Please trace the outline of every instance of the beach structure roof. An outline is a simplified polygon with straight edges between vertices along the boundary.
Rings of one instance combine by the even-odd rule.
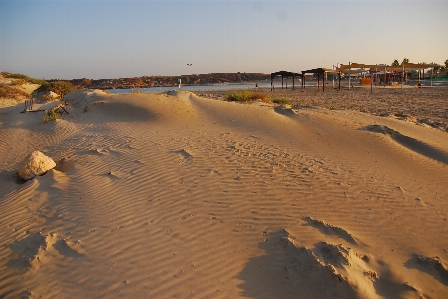
[[[271,73],[271,90],[273,87],[273,79],[278,76],[281,76],[282,80],[282,90],[283,88],[283,79],[285,78],[292,77],[293,79],[293,90],[294,88],[294,81],[295,77],[302,77],[302,74],[292,72],[284,71],[283,70],[281,71]],[[287,87],[287,80],[286,82],[286,89]]]
[[[406,71],[421,70],[429,69],[430,68],[434,68],[437,64],[416,63],[402,62],[402,64],[398,66],[391,66],[383,64],[381,65],[354,63],[349,62],[349,65],[343,65],[342,63],[338,69],[340,73],[349,74],[358,71],[367,72],[369,68],[370,71],[375,71],[376,74],[381,75],[387,76],[387,73],[401,72],[402,82],[404,79]],[[349,90],[351,85],[350,80],[350,75],[349,76]],[[383,80],[385,85],[387,80]],[[431,78],[431,87],[432,85],[432,76]]]
[[[301,74],[292,72],[284,71],[279,71],[277,72],[271,73],[271,79],[275,78],[276,76],[289,77],[294,77],[301,76]]]
[[[302,75],[306,74],[307,73],[318,74],[333,73],[337,73],[340,71],[326,68],[314,68],[316,69],[305,70],[307,71],[302,71]]]
[[[320,76],[322,75],[323,79],[322,90],[324,93],[325,89],[325,82],[326,78],[325,74],[328,73],[341,73],[341,71],[332,69],[324,68],[317,68],[313,69],[307,70],[301,72],[302,74],[302,91],[304,91],[305,85],[305,74],[317,74],[318,80],[317,88],[318,87],[319,89],[320,83]]]
[[[348,72],[348,70],[353,71],[353,69],[363,69],[367,71],[366,69],[387,71],[392,72],[399,72],[405,70],[418,70],[432,68],[436,66],[435,64],[425,64],[407,63],[405,62],[398,66],[380,65],[367,64],[355,63],[351,63],[347,65],[341,64],[338,70],[344,73]]]

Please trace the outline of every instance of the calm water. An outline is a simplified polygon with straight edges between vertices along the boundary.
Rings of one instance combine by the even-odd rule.
[[[248,89],[246,88],[254,89],[256,84],[221,84],[219,85],[214,85],[192,86],[182,86],[180,90],[185,90],[189,91],[202,90],[231,89]],[[125,89],[109,89],[110,92],[115,94],[130,93],[133,91],[148,92],[162,92],[174,90],[179,90],[179,86],[172,86],[168,87],[151,87],[147,88]],[[260,88],[270,88],[270,83],[259,83],[258,86]],[[296,82],[295,85],[296,88],[300,88],[302,82]],[[275,83],[274,86],[276,89],[281,88],[281,84]],[[292,83],[288,81],[288,88],[292,88]],[[305,86],[313,86],[308,84]]]

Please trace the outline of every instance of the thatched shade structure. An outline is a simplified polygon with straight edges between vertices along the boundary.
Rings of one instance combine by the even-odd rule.
[[[302,77],[302,75],[298,73],[291,72],[285,71],[279,71],[277,72],[271,73],[271,90],[273,90],[273,81],[275,77],[280,76],[282,77],[282,90],[283,88],[283,82],[284,78],[292,77],[293,81],[293,90],[294,88],[294,81],[295,77]],[[286,81],[286,90],[287,88],[287,79]]]
[[[321,74],[323,78],[323,93],[325,90],[325,83],[326,85],[325,78],[326,77],[325,74],[328,73],[338,73],[339,75],[339,88],[340,90],[341,79],[341,75],[340,71],[331,69],[321,68],[315,68],[317,69],[312,69],[300,72],[302,73],[302,91],[304,90],[305,86],[305,74],[309,73],[313,74],[317,74],[318,80],[318,87],[319,89],[320,79]]]
[[[422,70],[430,68],[433,68],[437,65],[433,64],[420,64],[404,62],[400,66],[379,65],[352,63],[347,64],[349,65],[341,65],[337,70],[343,73],[349,73],[358,69],[364,69],[364,70],[368,69],[372,72],[384,71],[384,76],[386,77],[388,72],[401,72],[402,80],[402,84],[404,80],[404,75],[405,71],[418,70]],[[384,86],[386,86],[386,78],[384,81]],[[432,84],[432,76],[431,78],[431,86]],[[349,82],[349,89],[350,87],[350,81]],[[350,75],[348,79],[350,80]]]

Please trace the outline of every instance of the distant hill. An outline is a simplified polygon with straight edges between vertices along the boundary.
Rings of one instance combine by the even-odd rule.
[[[258,73],[211,73],[209,74],[198,74],[175,76],[146,76],[130,78],[108,79],[100,79],[96,80],[83,78],[81,79],[63,80],[70,82],[77,88],[90,89],[106,89],[129,88],[138,88],[166,86],[173,86],[178,85],[178,80],[181,79],[182,85],[207,85],[227,83],[236,83],[249,82],[264,81],[270,78],[270,74]],[[58,81],[56,80],[47,80],[50,81]]]

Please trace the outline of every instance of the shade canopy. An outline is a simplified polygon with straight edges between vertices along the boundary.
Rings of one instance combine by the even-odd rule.
[[[285,71],[279,71],[277,72],[271,73],[271,79],[275,78],[276,76],[289,77],[295,77],[299,76],[301,77],[302,75],[298,73],[291,72]]]
[[[423,64],[409,63],[405,62],[398,66],[380,65],[367,64],[353,63],[348,64],[350,65],[345,65],[341,64],[339,68],[337,69],[344,73],[348,72],[348,70],[353,71],[353,69],[366,69],[377,70],[393,72],[397,72],[405,70],[412,70],[425,69],[432,68],[436,66],[436,64]]]
[[[333,73],[337,73],[340,71],[331,69],[323,68],[314,68],[316,69],[305,70],[307,71],[302,71],[302,75],[309,73],[316,74]]]

